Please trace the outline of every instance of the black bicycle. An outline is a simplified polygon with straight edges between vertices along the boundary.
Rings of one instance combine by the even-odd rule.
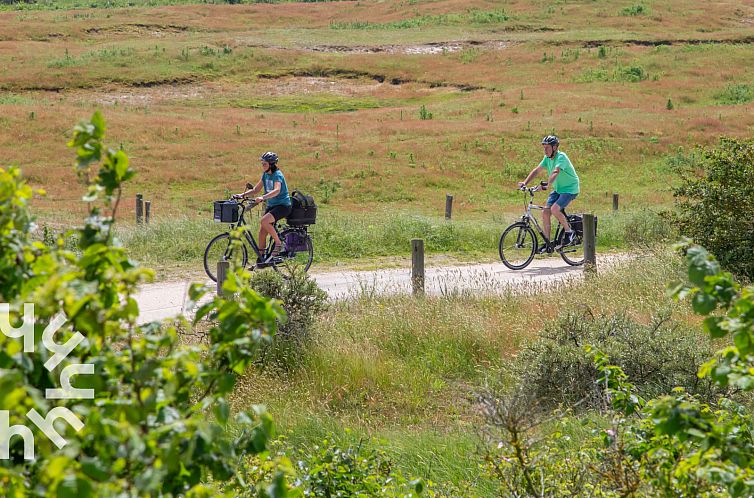
[[[280,230],[277,222],[273,225],[281,240],[285,242],[286,251],[272,257],[276,245],[271,237],[264,252],[260,251],[259,246],[250,230],[243,230],[241,238],[231,236],[234,228],[247,226],[244,217],[247,210],[258,205],[253,200],[241,199],[243,200],[216,201],[215,206],[215,221],[230,223],[230,230],[213,238],[206,247],[204,254],[204,269],[211,280],[216,281],[216,266],[219,261],[230,261],[231,267],[248,266],[249,247],[256,257],[256,262],[250,266],[251,270],[271,267],[287,278],[297,266],[307,272],[313,260],[313,244],[306,226],[288,226],[284,224]]]
[[[531,263],[539,249],[543,247],[559,247],[559,249],[551,249],[547,252],[557,252],[567,264],[577,266],[584,264],[583,229],[583,220],[581,215],[569,215],[563,212],[575,233],[575,237],[572,244],[560,247],[566,230],[558,223],[553,240],[548,240],[536,219],[532,214],[532,209],[542,210],[546,208],[533,203],[534,193],[543,189],[543,184],[533,187],[522,187],[518,190],[524,191],[524,202],[526,206],[526,211],[519,221],[515,222],[505,229],[500,238],[499,245],[500,258],[505,266],[514,270],[520,270],[525,268]],[[529,198],[527,203],[527,193]]]

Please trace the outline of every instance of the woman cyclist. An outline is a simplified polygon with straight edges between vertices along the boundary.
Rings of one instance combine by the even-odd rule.
[[[245,198],[256,194],[264,188],[264,195],[254,198],[256,204],[267,200],[267,207],[261,221],[258,241],[260,254],[265,253],[268,234],[273,240],[276,246],[266,262],[258,259],[258,263],[268,262],[274,257],[286,252],[285,244],[279,237],[274,227],[274,223],[289,216],[292,208],[292,204],[285,178],[277,165],[279,159],[277,154],[273,152],[266,152],[260,157],[261,165],[263,172],[260,180],[253,188],[242,193],[234,195],[235,198]]]

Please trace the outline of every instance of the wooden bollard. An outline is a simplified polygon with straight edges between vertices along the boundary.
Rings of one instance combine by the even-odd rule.
[[[411,243],[412,249],[412,271],[411,275],[412,285],[412,292],[414,296],[424,295],[425,290],[424,253],[424,241],[421,239],[412,239]]]
[[[619,194],[615,193],[613,193],[613,211],[617,211],[619,206]]]
[[[452,216],[452,210],[453,196],[449,194],[446,194],[445,216],[445,220],[450,220]]]
[[[143,195],[137,192],[136,197],[136,220],[137,224],[141,224],[143,220]]]
[[[151,201],[145,201],[145,223],[148,224],[150,223],[151,209]]]
[[[596,272],[596,267],[597,263],[596,258],[596,229],[595,216],[592,214],[583,214],[584,252],[585,260],[584,261],[585,271],[590,272]]]
[[[228,273],[230,265],[230,261],[217,261],[217,274],[216,272],[217,279],[217,296],[224,296],[223,285]]]

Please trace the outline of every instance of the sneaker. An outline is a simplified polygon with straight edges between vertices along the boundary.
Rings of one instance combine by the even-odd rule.
[[[283,242],[278,246],[277,244],[274,248],[273,247],[272,256],[277,257],[281,257],[287,255],[287,248],[284,242],[280,241]]]
[[[537,251],[537,254],[549,254],[553,252],[553,251],[552,247],[548,244],[544,243],[546,244],[541,245]]]
[[[559,250],[561,250],[566,247],[573,244],[574,241],[576,237],[576,235],[575,231],[570,231],[572,232],[565,232],[565,233],[560,244],[554,249]]]

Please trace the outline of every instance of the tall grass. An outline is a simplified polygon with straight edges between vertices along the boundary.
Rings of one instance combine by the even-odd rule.
[[[266,401],[288,443],[297,448],[317,445],[324,439],[347,442],[375,436],[407,475],[423,476],[468,490],[466,496],[497,496],[494,485],[477,477],[481,458],[477,451],[480,416],[475,404],[476,395],[491,382],[500,382],[500,373],[525,342],[536,337],[553,320],[570,309],[589,310],[595,314],[626,314],[645,324],[659,308],[669,312],[678,321],[694,320],[686,305],[673,302],[666,294],[666,284],[683,276],[681,259],[662,249],[581,283],[571,282],[541,292],[483,297],[462,296],[413,299],[402,297],[364,297],[336,304],[317,322],[311,344],[297,369],[281,372],[266,370],[250,371],[239,384],[233,400],[237,406]]]
[[[446,254],[463,260],[496,259],[499,237],[505,227],[514,220],[513,215],[497,221],[480,219],[447,221],[443,218],[401,212],[389,211],[366,214],[340,213],[332,209],[322,210],[316,225],[310,227],[315,250],[315,263],[357,262],[366,265],[380,264],[375,258],[398,256],[410,257],[410,239],[423,238],[427,254]],[[227,230],[228,225],[188,218],[177,218],[142,226],[125,226],[118,229],[117,236],[127,249],[130,257],[145,264],[158,268],[178,264],[194,266],[201,272],[204,248],[214,236]],[[627,250],[650,247],[657,243],[674,239],[675,229],[653,210],[611,212],[598,216],[598,251]],[[253,214],[249,221],[255,238],[258,231],[258,220]]]

